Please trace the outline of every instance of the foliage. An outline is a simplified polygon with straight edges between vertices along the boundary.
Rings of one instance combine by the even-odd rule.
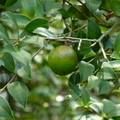
[[[83,119],[98,120],[109,119],[116,120],[120,119],[120,100],[119,96],[120,90],[119,86],[120,84],[120,35],[119,31],[120,21],[120,16],[119,7],[120,1],[118,0],[48,0],[1,0],[0,3],[0,88],[0,120],[16,119],[19,120],[23,119],[26,120],[30,119],[35,120],[39,119],[44,120],[52,119],[53,120],[85,120]],[[52,45],[53,43],[59,45],[64,44],[70,46],[76,51],[79,62],[75,71],[66,76],[58,76],[52,72],[48,65],[47,59],[49,52],[57,45]]]

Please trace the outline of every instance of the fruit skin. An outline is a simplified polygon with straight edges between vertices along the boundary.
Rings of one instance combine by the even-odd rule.
[[[78,60],[76,52],[70,47],[65,45],[60,45],[62,46],[59,46],[53,49],[50,53],[48,57],[48,64],[52,71],[57,74],[62,76],[65,75],[66,75],[74,71],[75,70],[77,63],[78,65]]]

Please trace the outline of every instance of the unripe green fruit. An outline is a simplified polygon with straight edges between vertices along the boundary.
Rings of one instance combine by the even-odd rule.
[[[60,75],[66,75],[74,71],[76,67],[77,63],[78,65],[78,60],[76,52],[70,47],[68,46],[62,45],[57,47],[52,50],[48,57],[48,64],[52,71],[57,74]]]

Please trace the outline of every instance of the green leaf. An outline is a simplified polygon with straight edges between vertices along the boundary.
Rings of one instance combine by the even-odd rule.
[[[17,0],[4,0],[4,3],[3,0],[1,0],[0,3],[0,8],[6,8],[11,6],[17,2]]]
[[[117,76],[113,70],[114,69],[112,69],[108,67],[105,67],[101,69],[100,70],[97,74],[98,78],[103,80],[116,79],[117,79]]]
[[[110,112],[109,116],[111,117],[120,116],[120,105],[119,104],[115,106],[115,109]]]
[[[110,57],[114,59],[120,59],[120,51],[114,51]]]
[[[91,20],[88,20],[88,29],[87,27],[88,33],[88,38],[93,39],[98,39],[101,35],[101,31],[98,25],[98,24]]]
[[[104,67],[108,67],[118,69],[120,69],[120,60],[112,60],[114,61],[104,62],[103,62],[102,66]]]
[[[17,72],[18,76],[22,77],[24,79],[31,80],[31,67],[28,63],[27,65],[22,66],[24,67],[18,69]]]
[[[11,13],[13,12],[7,12],[5,13],[4,13],[10,20],[12,23],[17,34],[17,38],[19,38],[19,30],[16,19],[15,18],[13,14]]]
[[[32,32],[38,34],[39,35],[51,38],[54,38],[58,36],[56,35],[47,29],[42,27],[40,27],[36,29]]]
[[[24,50],[18,50],[20,51],[12,52],[11,54],[13,57],[17,59],[17,60],[25,65],[29,64],[31,61],[32,57],[30,53]]]
[[[114,49],[115,51],[119,51],[120,53],[120,33],[119,33],[116,38],[114,42]]]
[[[26,25],[31,19],[28,17],[24,15],[20,14],[13,14],[17,22],[18,26],[22,27],[26,26]],[[7,16],[3,16],[3,18],[2,16],[0,20],[3,21],[9,22],[9,18]]]
[[[115,39],[113,38],[115,37],[113,37],[108,36],[104,38],[103,43],[106,48],[114,49],[113,48],[115,47],[113,47]]]
[[[90,100],[90,96],[87,90],[83,87],[81,87],[81,92],[83,88],[83,92],[81,96],[81,99],[84,105],[86,105]]]
[[[8,43],[10,43],[9,37],[7,32],[3,25],[1,23],[0,25],[0,36]]]
[[[37,28],[40,27],[48,28],[48,21],[45,19],[41,18],[37,18],[33,20],[28,23],[25,28],[28,32],[31,32]]]
[[[79,67],[80,79],[83,80],[90,76],[93,72],[95,68],[94,67],[93,65],[84,61],[82,61],[79,63]]]
[[[67,11],[63,8],[59,9],[58,11],[61,13],[62,17],[67,18],[68,16],[67,15]]]
[[[61,3],[59,3],[54,0],[42,0],[40,1],[42,5],[45,12],[50,12],[51,9],[56,9],[54,10],[61,8],[61,6],[62,8]]]
[[[6,99],[0,96],[0,116],[3,117],[11,119],[14,119],[12,112],[12,111],[9,104]]]
[[[73,73],[70,77],[68,83],[68,85],[72,92],[73,98],[76,99],[80,93],[81,91],[78,86],[77,84],[79,80],[80,82],[80,77],[78,76],[77,78],[75,73]]]
[[[36,5],[37,7],[36,2],[36,0],[21,0],[22,5],[26,12],[32,17],[33,17],[36,11]]]
[[[99,94],[103,94],[108,93],[110,88],[113,87],[113,83],[108,81],[102,80],[101,79],[99,86]]]
[[[28,96],[28,89],[26,85],[20,82],[16,81],[17,82],[13,82],[8,85],[7,88],[9,92],[15,99],[16,100],[24,107],[25,107],[27,102]]]
[[[106,99],[103,99],[102,102],[103,104],[103,108],[102,112],[108,115],[110,114],[110,112],[114,111],[116,108],[115,104],[111,101]]]
[[[88,77],[88,83],[89,89],[92,89],[99,85],[100,81],[100,79],[96,76],[92,75]]]
[[[102,0],[85,0],[86,2],[87,7],[89,8],[91,12],[95,13],[95,12],[100,6],[102,2]]]
[[[4,67],[10,71],[14,72],[15,70],[15,64],[12,56],[10,55],[12,54],[6,53],[1,57],[3,58],[1,58],[4,64]]]
[[[36,11],[35,16],[39,17],[43,17],[45,13],[43,7],[41,3],[37,0],[36,3],[37,1]]]
[[[119,13],[120,7],[120,0],[111,0],[110,3],[111,10],[113,11],[115,15],[120,16],[120,11]]]
[[[7,44],[3,49],[1,52],[4,52],[2,53],[6,52],[10,53],[12,56],[12,57],[16,58],[19,62],[24,64],[25,65],[29,64],[31,61],[32,57],[30,53],[24,50],[18,50],[11,44]]]

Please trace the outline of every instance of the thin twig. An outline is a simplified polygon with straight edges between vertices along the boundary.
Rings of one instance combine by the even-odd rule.
[[[83,14],[85,18],[86,17],[88,20],[88,16],[85,14],[79,9],[74,5],[67,0],[66,1],[67,3],[73,7],[79,12]]]
[[[7,84],[1,89],[0,88],[0,93],[4,92],[2,91],[5,90],[9,83],[10,83],[14,80],[17,75],[16,73]]]
[[[40,48],[39,49],[32,57],[33,60],[37,54],[44,48],[44,46]]]
[[[85,84],[77,98],[75,100],[76,102],[79,98],[80,97],[81,97],[84,91],[87,84]]]
[[[100,40],[99,45],[100,47],[102,52],[105,59],[105,60],[109,61],[107,57],[102,44]]]
[[[120,25],[120,21],[116,23],[108,30],[108,31],[101,35],[99,39],[94,43],[90,46],[92,47],[95,46],[97,43],[103,40],[103,38],[110,34],[112,31]]]
[[[60,37],[58,38],[45,38],[46,40],[55,41],[65,42],[66,41],[72,43],[78,43],[80,40],[85,41],[92,42],[96,42],[98,40],[94,39],[87,39],[81,38],[67,37]],[[74,41],[71,41],[72,40]],[[76,41],[75,42],[75,40],[76,40]]]

